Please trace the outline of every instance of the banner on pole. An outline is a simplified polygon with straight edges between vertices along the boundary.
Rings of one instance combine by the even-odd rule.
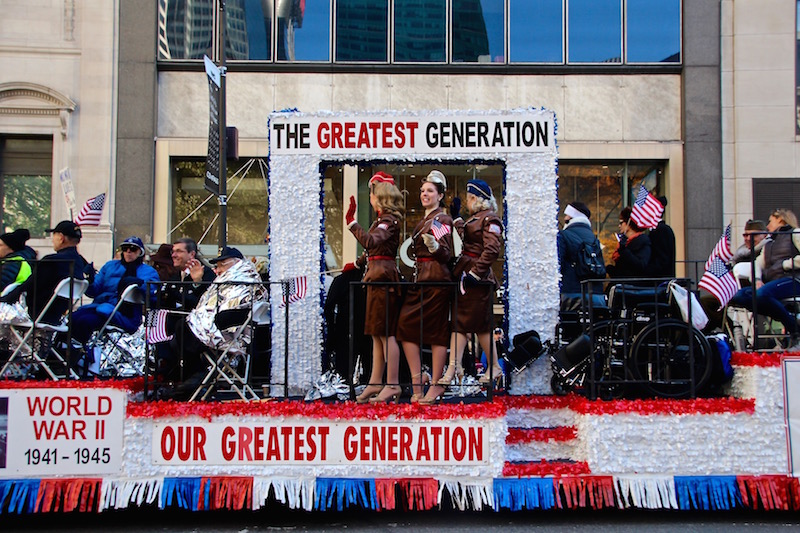
[[[221,96],[221,70],[208,56],[204,56],[205,69],[208,77],[209,93],[209,120],[208,149],[204,185],[205,189],[215,195],[219,195],[220,163],[220,142],[219,127]]]

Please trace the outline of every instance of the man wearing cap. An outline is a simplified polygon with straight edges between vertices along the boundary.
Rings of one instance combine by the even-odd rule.
[[[99,330],[111,315],[124,289],[131,285],[136,285],[145,290],[146,283],[159,281],[158,274],[154,268],[144,263],[144,245],[140,238],[132,236],[124,240],[120,246],[122,255],[120,259],[108,261],[95,276],[85,294],[93,299],[93,303],[82,306],[72,314],[72,337],[83,345],[89,340],[93,332]],[[133,333],[141,324],[142,316],[142,305],[123,305],[111,320],[111,324]],[[150,290],[153,295],[157,286],[152,284]]]
[[[0,258],[2,258],[0,265],[0,291],[5,289],[9,285],[13,283],[23,283],[31,274],[32,270],[28,261],[36,259],[36,251],[25,244],[31,236],[28,229],[18,229],[14,231],[0,235]]]
[[[666,224],[662,218],[658,223],[656,227],[650,230],[649,235],[651,243],[651,255],[646,274],[650,277],[675,278],[676,248],[676,241],[674,232],[670,226]],[[659,196],[657,199],[665,209],[668,203],[666,196]]]
[[[246,329],[237,339],[233,339],[233,335],[241,321],[241,310],[249,310],[255,300],[261,299],[264,291],[260,276],[251,262],[244,259],[243,255],[237,248],[225,246],[217,258],[210,260],[217,275],[210,287],[202,294],[195,308],[184,318],[179,319],[176,325],[176,334],[170,344],[173,352],[182,354],[184,376],[188,376],[182,385],[173,392],[173,397],[177,400],[189,395],[200,383],[206,372],[205,360],[202,354],[205,349],[223,350],[230,346],[229,355],[243,354],[252,334]]]
[[[571,202],[564,210],[564,226],[558,235],[557,242],[561,274],[561,297],[562,307],[569,307],[571,302],[580,301],[582,291],[581,286],[581,279],[576,271],[576,266],[581,248],[585,245],[591,246],[596,244],[597,238],[592,230],[590,221],[591,211],[583,202]],[[592,283],[593,305],[604,305],[602,282]],[[601,255],[598,260],[604,262]]]
[[[53,228],[44,231],[52,234],[52,246],[56,253],[47,255],[33,267],[31,276],[23,283],[0,300],[9,303],[16,302],[24,291],[26,297],[26,301],[30,317],[36,318],[52,296],[55,288],[61,280],[70,277],[83,280],[85,274],[93,276],[94,271],[83,257],[77,252],[77,246],[80,242],[82,235],[80,227],[68,219],[60,222]],[[59,323],[68,306],[66,301],[55,300],[41,321],[51,324]]]

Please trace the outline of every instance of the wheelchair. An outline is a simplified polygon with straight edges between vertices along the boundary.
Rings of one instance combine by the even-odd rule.
[[[641,286],[612,280],[605,308],[585,304],[589,300],[583,297],[577,306],[562,308],[554,340],[550,341],[547,351],[554,371],[550,386],[555,394],[564,395],[572,391],[582,392],[589,398],[617,399],[632,395],[654,397],[677,398],[694,396],[710,379],[712,368],[712,349],[703,333],[683,320],[666,282],[653,286]]]

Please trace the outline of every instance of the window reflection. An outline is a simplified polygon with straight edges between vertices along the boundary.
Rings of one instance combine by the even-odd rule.
[[[331,0],[306,0],[302,2],[296,0],[278,2],[278,59],[292,61],[330,61],[330,30]]]
[[[0,135],[0,231],[7,232],[19,228],[27,228],[32,236],[36,238],[44,237],[46,228],[52,227],[50,222],[53,151],[53,140],[51,136],[17,135]]]
[[[446,0],[394,0],[395,62],[446,62]]]
[[[504,63],[504,0],[453,0],[452,7],[452,22],[453,30],[452,34],[453,62],[479,62],[483,63],[496,62]]]
[[[250,0],[226,0],[226,59],[233,61],[422,63],[621,63],[681,63],[681,0],[335,0]],[[215,0],[158,0],[158,56],[160,60],[201,60],[204,54],[213,55]],[[389,35],[393,38],[390,58]]]
[[[228,227],[227,240],[233,245],[263,245],[268,237],[268,210],[267,173],[265,160],[259,158],[236,161],[228,161],[228,180],[227,184],[228,198],[227,219]],[[217,202],[207,201],[211,194],[203,188],[206,164],[205,159],[189,158],[171,158],[172,207],[170,228],[176,228],[168,239],[175,239],[182,236],[188,236],[200,242],[205,243],[214,242],[218,234],[217,214],[219,209]]]
[[[627,17],[627,62],[680,62],[680,0],[628,0],[626,13]]]
[[[386,62],[388,58],[387,44],[388,24],[388,0],[338,0],[336,10],[336,61],[356,61]]]
[[[622,27],[621,22],[621,0],[568,0],[568,58],[569,62],[601,63],[605,62],[614,63],[621,62]]]
[[[510,0],[509,26],[509,54],[511,62],[525,62],[558,63],[563,62],[563,0]]]

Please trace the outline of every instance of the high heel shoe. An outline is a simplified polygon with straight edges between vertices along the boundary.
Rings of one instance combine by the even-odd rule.
[[[383,387],[379,385],[368,385],[362,392],[359,396],[356,397],[356,403],[361,404],[368,403],[371,399],[376,396],[382,391]]]
[[[451,384],[455,378],[456,384],[461,383],[464,375],[463,367],[459,364],[454,364],[452,361],[448,366],[445,374],[437,381],[437,385],[447,386]]]
[[[427,372],[421,372],[412,376],[412,381],[416,378],[420,378],[420,382],[419,386],[424,388],[425,386],[430,384],[431,380],[431,375]],[[418,403],[425,395],[423,388],[423,392],[419,393],[413,393],[410,399],[410,403]]]
[[[425,406],[432,405],[438,402],[444,393],[444,387],[437,385],[433,386],[442,389],[436,394],[430,397],[431,390],[435,390],[431,387],[425,397],[421,398],[418,403]]]
[[[492,380],[497,384],[502,384],[504,379],[503,369],[499,366],[495,366],[492,370]],[[478,380],[480,384],[487,385],[490,383],[490,374],[487,370]]]
[[[369,403],[398,403],[400,395],[402,391],[402,387],[395,385],[385,385],[379,394],[369,399]]]

